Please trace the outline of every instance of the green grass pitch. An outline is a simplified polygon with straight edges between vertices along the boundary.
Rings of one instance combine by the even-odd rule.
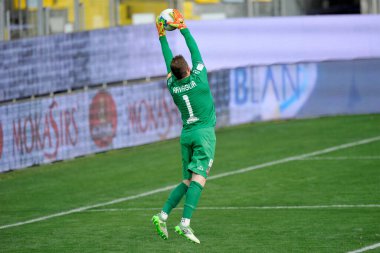
[[[165,241],[158,237],[150,220],[153,214],[159,211],[169,193],[164,187],[177,184],[181,178],[181,163],[178,139],[131,148],[123,149],[8,173],[0,174],[0,252],[196,252],[347,252],[380,243],[380,138],[364,143],[359,141],[380,136],[380,115],[359,115],[257,123],[217,130],[217,147],[215,161],[198,207],[192,219],[192,227],[202,244],[196,245],[189,243],[174,233],[174,226],[178,223],[182,213],[180,208],[173,211],[168,222],[169,240]],[[80,211],[13,227],[3,226],[68,211],[81,207],[86,207]],[[132,197],[118,203],[89,208],[94,205],[128,197]],[[297,159],[283,160],[321,150],[326,151]],[[238,171],[252,166],[258,166],[256,170]],[[369,252],[380,252],[379,246]],[[340,146],[347,143],[355,143],[350,146]],[[150,192],[159,189],[157,193]]]

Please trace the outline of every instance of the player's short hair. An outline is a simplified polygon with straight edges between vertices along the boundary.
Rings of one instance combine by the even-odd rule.
[[[189,68],[189,67],[185,59],[182,55],[177,55],[172,59],[170,67],[173,74],[178,80],[182,79],[187,76],[187,71]]]

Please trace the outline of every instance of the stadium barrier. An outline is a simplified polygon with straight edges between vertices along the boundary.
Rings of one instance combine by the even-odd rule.
[[[179,136],[182,121],[163,80],[82,91],[15,103],[0,105],[0,172],[82,156],[88,154],[164,140]],[[325,115],[368,113],[380,113],[380,59],[368,60],[325,62],[242,67],[212,72],[208,76],[215,101],[218,123],[218,127],[234,125],[249,122],[276,119],[313,117]]]
[[[154,24],[134,26],[118,27],[108,29],[25,39],[7,42],[0,42],[0,102],[81,88],[106,83],[162,76],[165,68]],[[287,17],[251,19],[231,19],[216,21],[189,22],[189,26],[198,43],[209,71],[253,65],[263,65],[283,63],[314,62],[329,60],[350,60],[360,58],[380,58],[380,16],[372,15],[344,15],[340,16]],[[174,54],[182,54],[189,60],[189,53],[182,37],[175,32],[168,32],[168,38]]]

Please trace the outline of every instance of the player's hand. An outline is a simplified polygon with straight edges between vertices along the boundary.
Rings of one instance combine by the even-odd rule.
[[[172,16],[174,21],[172,22],[168,22],[168,26],[169,25],[178,29],[180,29],[187,28],[187,27],[184,21],[183,15],[176,9],[174,9],[172,14],[170,15]]]
[[[158,33],[160,37],[163,36],[167,35],[166,34],[164,27],[164,23],[165,21],[158,16],[156,19],[156,26]]]

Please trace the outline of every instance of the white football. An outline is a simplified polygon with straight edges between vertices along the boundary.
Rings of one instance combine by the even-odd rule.
[[[166,9],[161,12],[159,19],[162,19],[164,22],[164,29],[168,31],[173,31],[171,30],[177,29],[173,27],[167,24],[169,23],[166,22],[172,22],[174,21],[172,16],[170,15],[173,13],[173,9]]]

